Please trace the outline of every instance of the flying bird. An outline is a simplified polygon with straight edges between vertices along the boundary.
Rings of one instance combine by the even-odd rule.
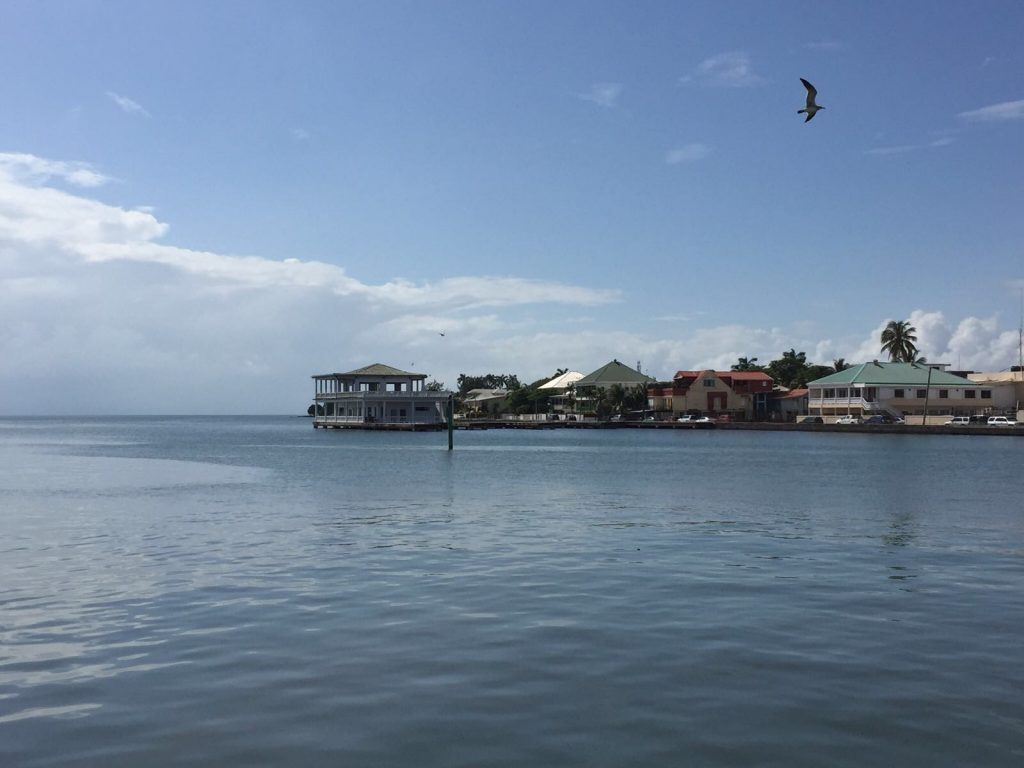
[[[817,95],[817,91],[813,85],[804,78],[799,78],[807,90],[806,103],[806,108],[798,110],[798,114],[806,113],[805,123],[811,120],[819,110],[825,107],[817,105],[815,99]]]
[[[439,335],[443,337],[445,336],[445,333],[443,331],[439,331]]]

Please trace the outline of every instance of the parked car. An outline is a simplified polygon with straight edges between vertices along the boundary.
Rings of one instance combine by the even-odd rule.
[[[993,416],[988,418],[987,423],[990,426],[1017,426],[1017,422],[1004,416]]]
[[[701,416],[693,420],[697,423],[714,423],[716,420],[709,416]]]
[[[955,416],[945,422],[944,421],[944,425],[950,426],[963,425],[969,425],[971,421],[971,418],[967,416]]]
[[[797,423],[802,424],[823,424],[824,422],[823,418],[819,416],[814,416],[809,415],[801,417]]]
[[[887,414],[878,414],[867,417],[863,420],[863,424],[870,425],[890,425],[903,424],[904,420],[900,418],[896,418]]]
[[[680,423],[691,423],[696,421],[698,418],[690,414],[684,414],[674,420],[677,422]]]
[[[841,417],[835,422],[836,424],[849,425],[859,424],[863,423],[861,418],[858,416],[850,415],[846,415]]]

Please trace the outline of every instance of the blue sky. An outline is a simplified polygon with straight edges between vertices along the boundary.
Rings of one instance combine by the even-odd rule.
[[[511,371],[528,381],[565,367],[587,372],[616,356],[662,378],[683,367],[726,367],[740,355],[768,360],[793,346],[822,363],[876,356],[878,328],[888,319],[913,319],[928,358],[982,370],[1015,364],[1024,272],[1024,51],[1024,6],[1018,2],[855,4],[786,3],[306,2],[119,3],[109,2],[6,2],[0,12],[0,266],[0,412],[283,412],[305,409],[311,373],[384,362],[427,372],[452,385],[459,372]],[[804,125],[802,76],[816,84],[824,111]]]

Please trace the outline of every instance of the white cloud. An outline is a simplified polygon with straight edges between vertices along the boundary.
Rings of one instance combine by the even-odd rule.
[[[672,165],[697,161],[706,158],[711,152],[710,148],[704,144],[700,143],[691,143],[671,150],[666,154],[665,163]]]
[[[959,113],[958,117],[966,120],[978,122],[986,122],[1024,119],[1024,100],[1018,100],[999,103],[970,111]]]
[[[580,99],[594,103],[603,108],[612,108],[616,106],[619,98],[623,90],[623,86],[619,83],[606,82],[604,83],[596,83],[591,86],[589,91],[578,95]]]
[[[147,117],[151,117],[150,113],[141,105],[134,100],[126,96],[120,95],[109,90],[106,95],[113,100],[121,110],[129,114],[138,114]]]
[[[943,313],[936,311],[914,310],[907,319],[916,330],[918,351],[930,362],[948,363],[955,368],[985,371],[996,371],[1005,369],[1016,362],[1018,337],[1017,330],[1000,330],[997,317],[981,318],[970,316],[954,322],[947,320]],[[880,336],[889,319],[882,321],[858,347],[850,350],[845,356],[849,362],[863,362],[875,359],[888,359],[880,350]]]
[[[297,141],[308,141],[311,137],[311,133],[306,129],[299,127],[291,129],[292,138]]]
[[[703,60],[693,72],[679,79],[682,83],[695,82],[703,85],[721,87],[747,87],[757,85],[763,82],[762,78],[754,72],[749,55],[740,51],[732,51],[715,55]]]
[[[420,358],[417,369],[429,374],[466,367],[468,341],[485,348],[510,325],[504,313],[519,305],[598,306],[619,300],[617,292],[508,275],[440,277],[425,284],[396,279],[379,284],[362,283],[337,265],[294,258],[279,260],[188,249],[161,242],[170,229],[147,208],[124,209],[45,185],[47,179],[68,179],[76,167],[26,155],[1,155],[0,164],[0,344],[0,406],[7,412],[35,413],[56,412],[264,412],[305,411],[309,374],[381,361],[402,365]]]
[[[0,153],[0,178],[4,177],[24,183],[45,183],[55,177],[75,186],[89,188],[101,186],[109,182],[111,178],[98,172],[87,163],[47,160],[27,153]]]

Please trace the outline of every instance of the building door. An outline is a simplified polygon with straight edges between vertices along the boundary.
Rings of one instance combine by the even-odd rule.
[[[723,392],[713,392],[708,394],[708,411],[713,412],[725,411],[727,403],[727,393]]]

